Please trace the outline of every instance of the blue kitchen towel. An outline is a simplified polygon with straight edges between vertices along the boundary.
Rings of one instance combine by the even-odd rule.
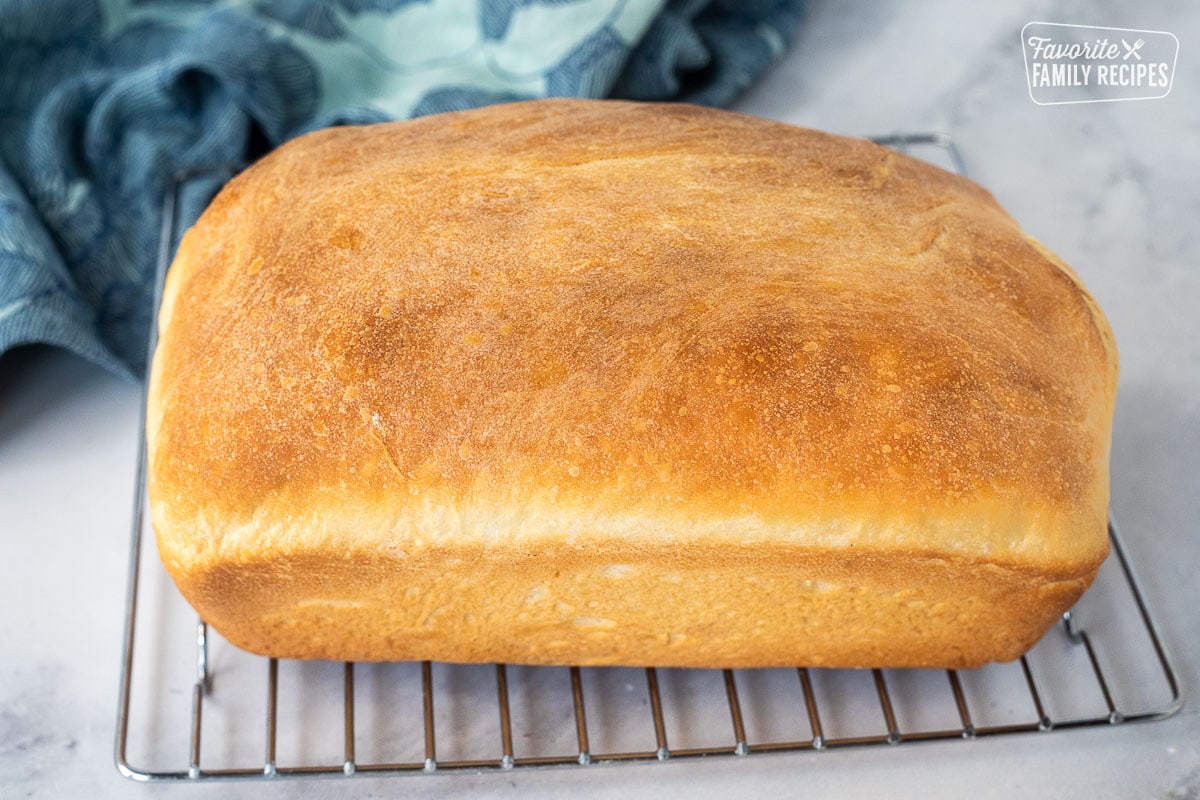
[[[519,99],[552,96],[618,97],[727,105],[783,51],[801,15],[801,0],[290,0],[0,0],[0,353],[24,343],[61,345],[125,377],[144,370],[162,200],[173,176],[184,170],[248,162],[291,137],[319,127],[396,119]],[[204,200],[198,193],[180,209],[184,226],[194,220]]]

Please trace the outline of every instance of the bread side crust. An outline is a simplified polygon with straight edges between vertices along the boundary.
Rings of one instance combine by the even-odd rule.
[[[1003,566],[957,555],[839,551],[778,543],[602,539],[567,543],[557,538],[539,543],[502,546],[456,542],[403,552],[398,549],[338,553],[327,547],[255,553],[246,559],[211,560],[206,567],[173,570],[185,598],[227,639],[251,652],[278,657],[368,660],[420,660],[546,664],[741,667],[787,666],[967,668],[1020,656],[1081,595],[1094,578],[1095,568],[1079,576]]]
[[[837,515],[788,530],[753,520],[662,520],[602,517],[550,507],[509,507],[484,501],[475,510],[424,500],[386,518],[333,505],[298,513],[285,507],[263,508],[258,519],[235,527],[218,518],[201,524],[223,536],[159,536],[160,553],[184,596],[219,633],[245,649],[275,657],[386,660],[737,667],[798,665],[966,668],[1019,656],[1091,585],[1107,548],[1084,554],[1075,562],[1051,561],[1036,551],[1038,528],[1072,524],[1028,509],[1022,526],[1007,507],[956,508],[937,516],[842,508]],[[960,528],[966,519],[983,530],[1012,526],[1026,535],[984,560],[962,545],[957,552],[906,546],[904,541],[931,540],[931,530],[967,542]],[[167,508],[154,508],[158,531],[174,531]],[[220,541],[220,549],[200,552],[195,542]]]

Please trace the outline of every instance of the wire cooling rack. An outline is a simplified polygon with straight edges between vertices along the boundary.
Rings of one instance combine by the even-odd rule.
[[[982,737],[1154,720],[1170,716],[1183,705],[1181,688],[1116,525],[1109,523],[1112,552],[1092,588],[1036,646],[1016,662],[971,670],[885,670],[785,669],[729,670],[544,667],[410,663],[379,664],[282,661],[249,655],[210,631],[181,598],[157,559],[146,515],[144,418],[135,493],[115,757],[119,772],[137,781],[286,778],[473,771],[719,756],[749,757],[767,753]],[[158,286],[181,233],[179,207],[197,208],[233,171],[225,168],[182,174],[164,200]],[[964,161],[954,143],[942,134],[902,134],[875,139],[964,175]]]

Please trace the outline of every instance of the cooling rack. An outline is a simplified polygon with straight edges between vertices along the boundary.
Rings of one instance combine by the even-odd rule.
[[[115,755],[119,772],[138,781],[275,780],[286,778],[504,770],[544,766],[583,768],[600,763],[764,754],[1058,731],[1088,726],[1110,726],[1168,718],[1183,705],[1182,689],[1115,522],[1109,522],[1112,553],[1091,589],[1038,644],[1016,662],[969,670],[844,670],[811,668],[740,670],[594,668],[420,663],[371,664],[283,661],[250,655],[223,640],[188,608],[158,561],[146,515],[144,417],[135,487]],[[234,170],[220,167],[181,174],[164,197],[158,287],[183,228]],[[943,134],[896,134],[875,140],[965,175],[965,162],[955,144]]]

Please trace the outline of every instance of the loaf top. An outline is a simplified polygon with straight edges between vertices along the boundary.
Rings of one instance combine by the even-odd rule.
[[[1072,270],[1022,231],[980,186],[872,143],[693,106],[547,99],[394,123],[317,131],[283,146],[233,180],[185,236],[166,282],[151,379],[147,423],[151,504],[163,558],[176,574],[221,560],[250,561],[278,551],[406,553],[422,547],[488,544],[536,551],[539,541],[585,545],[593,538],[711,547],[751,547],[758,542],[839,553],[953,555],[1066,578],[1093,570],[1106,553],[1107,469],[1118,360],[1110,328]]]

